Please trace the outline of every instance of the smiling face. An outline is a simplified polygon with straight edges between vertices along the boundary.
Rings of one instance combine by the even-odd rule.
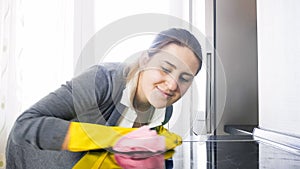
[[[151,105],[157,108],[161,108],[166,107],[172,104],[182,97],[187,90],[191,85],[194,77],[196,73],[199,68],[199,62],[197,58],[193,52],[187,47],[180,46],[175,44],[169,44],[161,49],[161,51],[157,53],[153,56],[143,61],[142,66],[143,68],[139,75],[138,85],[137,87],[136,94],[134,99],[135,105],[144,105],[146,109],[146,107]]]

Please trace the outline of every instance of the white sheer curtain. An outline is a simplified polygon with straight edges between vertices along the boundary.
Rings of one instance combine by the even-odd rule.
[[[1,0],[0,3],[0,92],[0,169],[5,167],[5,151],[6,141],[10,130],[16,118],[26,109],[48,93],[57,88],[63,83],[72,77],[73,73],[73,18],[74,14],[73,1],[65,0],[38,1],[30,0],[23,1],[21,0]]]
[[[0,73],[0,141],[0,168],[5,168],[5,149],[6,141],[12,122],[15,117],[21,110],[21,85],[20,85],[22,77],[20,67],[20,58],[22,54],[23,48],[20,41],[21,37],[21,33],[24,28],[24,24],[22,6],[22,1],[10,0],[2,0],[0,3],[1,8],[0,13],[1,20],[0,21]]]

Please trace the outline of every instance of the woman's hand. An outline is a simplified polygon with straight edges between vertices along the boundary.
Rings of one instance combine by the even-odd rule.
[[[149,126],[144,126],[140,128],[127,134],[120,138],[117,142],[113,147],[113,151],[118,152],[126,153],[127,152],[163,152],[166,150],[165,147],[165,139],[163,136],[159,136],[156,132],[155,130],[150,130]]]

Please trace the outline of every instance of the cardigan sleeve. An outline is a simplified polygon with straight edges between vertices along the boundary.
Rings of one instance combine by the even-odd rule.
[[[68,82],[36,103],[18,117],[12,129],[11,133],[12,141],[21,146],[33,146],[39,149],[56,150],[60,150],[69,126],[70,121],[77,121],[81,119],[87,121],[85,118],[95,114],[99,113],[99,108],[97,103],[97,99],[102,99],[106,97],[100,96],[105,90],[107,94],[108,85],[107,74],[103,73],[104,67],[94,66],[82,74],[72,79],[72,81]],[[96,89],[95,84],[96,73],[101,75],[96,75],[101,84],[96,86],[101,88],[99,92],[95,92]]]

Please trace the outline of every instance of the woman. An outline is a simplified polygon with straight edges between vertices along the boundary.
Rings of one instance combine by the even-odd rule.
[[[94,66],[42,99],[27,110],[17,119],[9,137],[7,148],[7,169],[14,168],[80,168],[80,166],[95,165],[99,163],[99,167],[107,161],[109,166],[116,162],[110,155],[107,156],[107,151],[125,151],[138,150],[143,151],[148,150],[153,152],[173,149],[181,143],[181,138],[175,134],[168,131],[162,126],[168,122],[172,113],[172,104],[182,97],[192,83],[194,76],[201,70],[202,61],[201,46],[195,37],[189,32],[183,29],[172,28],[161,32],[157,35],[148,51],[144,53],[132,64],[120,63],[110,63]],[[153,140],[160,141],[163,136],[164,146],[152,144]],[[135,139],[134,146],[128,144],[128,140]],[[149,138],[148,141],[142,138]]]

